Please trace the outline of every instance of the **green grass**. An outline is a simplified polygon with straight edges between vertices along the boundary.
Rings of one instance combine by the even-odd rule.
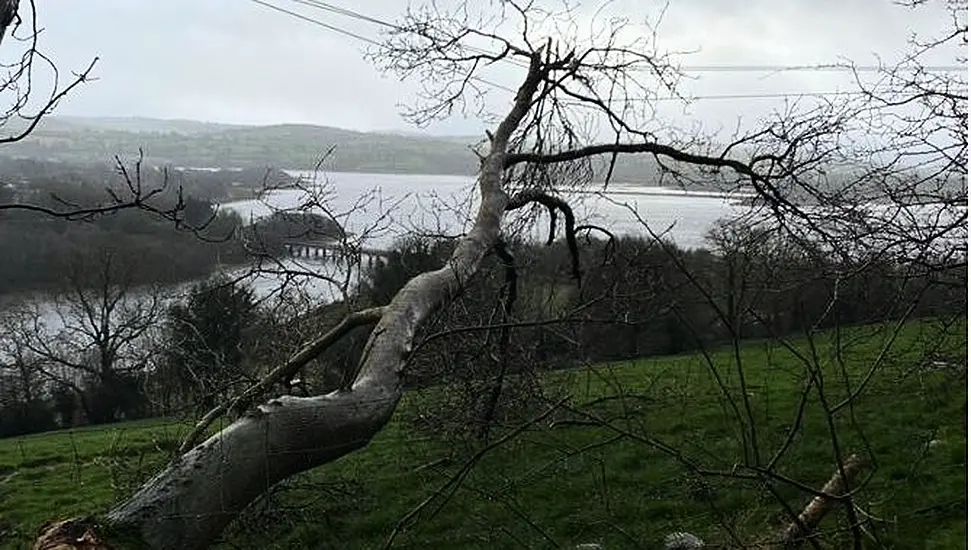
[[[560,410],[481,457],[448,499],[437,497],[395,539],[395,548],[565,548],[581,542],[601,542],[607,549],[656,547],[668,532],[690,531],[713,543],[732,544],[728,529],[746,544],[775,532],[789,520],[772,491],[798,511],[810,496],[783,479],[819,488],[834,472],[832,433],[815,386],[809,394],[799,429],[766,482],[697,474],[690,467],[752,475],[753,452],[743,450],[742,437],[758,441],[759,464],[765,465],[789,435],[806,377],[806,357],[823,379],[822,397],[831,408],[862,382],[893,330],[883,324],[818,335],[811,341],[793,338],[790,348],[774,342],[748,342],[735,355],[730,347],[703,354],[640,360],[547,374],[543,382],[553,402],[565,398],[569,410]],[[842,453],[872,453],[874,460],[855,499],[868,533],[868,548],[963,548],[967,539],[967,321],[946,327],[933,320],[906,324],[857,399],[832,417]],[[449,443],[440,432],[418,429],[407,420],[444,398],[442,387],[409,394],[391,424],[366,449],[282,484],[230,530],[228,541],[249,548],[380,548],[398,521],[452,478],[477,447],[467,441]],[[7,531],[0,543],[12,548],[24,547],[38,524],[49,518],[101,511],[154,471],[186,426],[156,421],[0,440],[0,532]],[[827,548],[845,548],[850,542],[845,511],[837,508],[823,523],[820,542]],[[741,401],[738,363],[745,375],[748,407]],[[744,422],[739,422],[725,392],[735,400]],[[542,404],[522,418],[541,413]]]

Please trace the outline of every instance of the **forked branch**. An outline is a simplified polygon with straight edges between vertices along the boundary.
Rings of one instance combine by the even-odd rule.
[[[351,313],[323,335],[308,343],[283,364],[273,370],[257,383],[251,386],[233,400],[225,402],[215,407],[198,421],[179,447],[178,454],[182,455],[191,449],[210,425],[224,413],[239,414],[256,398],[262,395],[278,382],[291,378],[302,368],[354,328],[377,323],[385,311],[385,307],[375,307]]]

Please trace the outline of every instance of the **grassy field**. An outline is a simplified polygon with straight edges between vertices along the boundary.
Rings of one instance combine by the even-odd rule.
[[[893,326],[869,326],[785,342],[748,342],[737,351],[722,348],[707,354],[649,359],[550,373],[542,380],[550,401],[563,405],[537,422],[503,432],[510,437],[472,461],[478,447],[469,441],[448,441],[443,430],[418,429],[410,420],[444,398],[441,387],[409,394],[392,424],[364,450],[282,484],[245,514],[227,535],[226,548],[380,548],[402,518],[428,498],[430,503],[405,524],[393,542],[395,548],[566,548],[582,542],[600,542],[606,549],[658,547],[666,533],[689,530],[718,547],[751,543],[777,531],[789,521],[779,498],[798,511],[810,498],[797,484],[819,488],[834,472],[833,434],[837,435],[841,452],[873,455],[855,500],[868,548],[965,548],[967,542],[967,327],[964,319],[951,325],[930,321],[908,323],[884,351]],[[0,547],[22,548],[45,519],[102,511],[161,466],[186,425],[158,420],[0,440]],[[820,543],[825,548],[845,548],[850,542],[845,511],[838,508],[822,525]],[[832,415],[823,414],[864,383],[857,399]],[[810,385],[798,426],[793,428],[809,372],[818,383]],[[703,475],[700,470],[731,472],[759,479]],[[522,413],[522,421],[542,414],[547,403]]]

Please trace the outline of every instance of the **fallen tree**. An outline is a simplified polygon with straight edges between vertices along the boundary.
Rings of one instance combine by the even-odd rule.
[[[573,255],[578,253],[570,204],[557,195],[563,180],[589,181],[592,158],[607,156],[609,165],[620,154],[650,154],[669,173],[688,179],[701,176],[722,181],[726,187],[749,186],[776,219],[796,219],[826,240],[834,237],[795,200],[789,190],[811,180],[819,166],[837,154],[836,135],[853,114],[828,105],[798,118],[791,113],[772,124],[718,147],[693,141],[661,143],[627,107],[633,104],[647,105],[659,89],[674,89],[679,72],[664,56],[653,53],[647,38],[621,43],[621,27],[614,25],[583,48],[578,37],[567,37],[567,45],[534,36],[532,25],[550,14],[506,0],[514,21],[511,39],[468,20],[466,15],[443,14],[431,8],[408,13],[374,57],[389,70],[426,79],[430,90],[423,105],[409,114],[418,123],[449,114],[476,92],[481,66],[511,61],[526,71],[510,106],[490,133],[480,157],[477,179],[479,202],[474,221],[443,267],[415,276],[384,306],[355,314],[305,347],[240,400],[218,407],[203,419],[183,446],[184,452],[127,499],[93,522],[58,523],[70,528],[76,548],[95,548],[99,541],[131,536],[138,544],[157,549],[195,549],[208,547],[245,507],[281,480],[333,461],[364,446],[388,423],[403,394],[403,377],[421,325],[461,293],[487,256],[498,252],[509,213],[537,205],[567,220],[564,230]],[[292,374],[354,326],[375,324],[348,386],[328,394],[303,398],[285,395],[248,409],[248,402],[276,381]],[[581,136],[583,109],[592,109],[610,129],[612,139],[590,145],[598,135]],[[194,444],[210,423],[228,409],[246,410],[235,422],[201,443]],[[829,506],[812,507],[786,537],[805,537]],[[47,529],[35,547],[50,549],[64,530]],[[843,492],[850,473],[842,473],[841,482],[823,491]],[[574,262],[573,277],[582,276]]]
[[[529,68],[510,110],[489,137],[489,151],[482,156],[477,181],[481,198],[474,226],[461,240],[444,267],[415,277],[384,307],[366,345],[353,383],[346,390],[309,398],[284,396],[255,407],[228,427],[188,451],[105,516],[106,527],[135,533],[150,548],[206,548],[226,527],[249,504],[277,482],[308,469],[323,465],[364,446],[388,423],[402,395],[402,376],[419,326],[463,288],[500,238],[503,218],[511,206],[530,204],[529,200],[511,197],[503,177],[520,163],[548,163],[557,161],[541,154],[510,156],[510,141],[534,107],[540,89],[582,69],[584,54],[571,53],[558,57],[545,46],[534,51],[516,50],[516,54],[529,60]],[[747,164],[733,159],[692,155],[687,160],[727,166],[757,178],[757,172]],[[616,149],[664,155],[675,150],[659,144],[648,142]],[[613,151],[609,146],[596,149],[596,153]],[[577,158],[588,156],[580,149]]]

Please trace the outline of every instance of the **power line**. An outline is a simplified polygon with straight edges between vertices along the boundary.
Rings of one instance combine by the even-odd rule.
[[[689,65],[680,67],[683,71],[692,72],[879,72],[888,70],[888,67],[876,65],[862,65],[858,66],[833,64],[820,64],[816,65],[699,65],[695,66]],[[966,72],[968,67],[955,65],[937,65],[935,66],[922,66],[921,68],[928,72]]]
[[[406,32],[406,29],[394,23],[385,20],[360,13],[353,10],[331,4],[318,0],[289,0],[295,3],[330,12],[374,24],[397,31]],[[512,64],[522,68],[528,69],[528,63],[521,60],[509,57],[502,57],[500,61]],[[484,49],[465,45],[464,47],[470,51],[480,55],[493,56],[495,54]],[[372,44],[379,45],[372,38],[367,41]]]
[[[875,65],[853,67],[838,65],[702,65],[700,66],[683,66],[681,70],[692,72],[737,72],[838,71],[877,72],[886,68]],[[864,91],[820,91],[818,92],[780,92],[700,95],[683,98],[671,97],[620,99],[615,101],[659,102],[672,101],[715,100],[768,99],[862,95]],[[338,33],[377,46],[382,46],[377,40],[273,4],[262,0],[249,0],[260,5]],[[295,3],[397,30],[403,30],[401,27],[390,22],[318,0],[289,0]],[[471,76],[474,81],[514,94],[516,89],[476,76]],[[942,65],[923,68],[929,71],[938,71],[967,70],[963,67]],[[510,58],[501,59],[524,68],[522,63]],[[478,53],[489,54],[484,49],[468,48]]]
[[[341,34],[377,46],[382,46],[376,40],[304,15],[294,11],[271,4],[262,0],[250,0],[250,1],[266,7]],[[345,15],[397,29],[401,28],[392,24],[373,18],[321,2],[314,2],[310,0],[290,0],[296,3],[310,5]],[[512,88],[496,83],[477,76],[472,76],[471,78],[484,84],[512,93],[517,92]],[[508,61],[514,62],[514,60],[504,58]]]
[[[342,15],[396,30],[401,30],[400,26],[378,18],[370,16],[345,8],[317,0],[290,0],[296,3],[301,4]]]
[[[380,46],[381,44],[373,39],[364,36],[330,24],[311,17],[306,16],[297,12],[283,8],[262,0],[249,0],[252,2],[310,23],[314,24],[343,35],[375,45]]]
[[[880,72],[888,68],[878,65],[850,65],[826,63],[819,64],[763,65],[720,64],[716,65],[682,65],[680,69],[689,72]],[[400,26],[394,23],[320,0],[289,0],[295,3],[330,12],[343,16],[356,19],[394,30],[404,30]],[[964,72],[968,68],[963,65],[930,65],[921,68],[929,72]],[[473,48],[468,48],[479,53],[489,53],[484,50]],[[516,63],[524,66],[526,64]]]

